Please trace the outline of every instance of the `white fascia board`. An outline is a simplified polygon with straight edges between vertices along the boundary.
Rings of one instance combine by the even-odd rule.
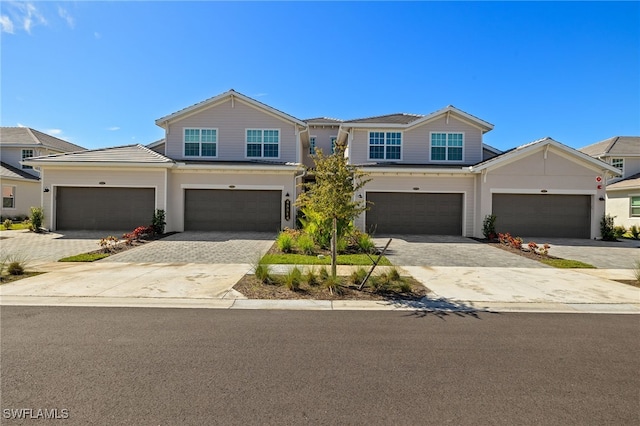
[[[383,169],[375,167],[358,166],[358,169],[370,175],[389,175],[387,174],[399,175],[470,175],[474,174],[467,168],[462,166],[460,169],[454,169],[418,168],[390,168],[386,167]]]
[[[464,112],[454,107],[449,106],[434,112],[426,115],[408,124],[411,127],[425,123],[431,121],[444,115],[448,112],[452,112],[459,115],[466,120],[471,122],[475,124],[475,126],[480,128],[486,132],[492,130],[494,127],[494,125]],[[453,118],[459,119],[457,116]]]
[[[71,162],[67,161],[53,162],[49,162],[31,161],[27,160],[20,162],[21,164],[40,167],[61,167],[96,168],[110,167],[111,168],[119,168],[123,167],[130,168],[171,168],[175,167],[175,163],[149,163],[139,162],[135,163],[127,162],[92,162],[88,161],[84,162]]]
[[[260,172],[296,172],[304,169],[304,164],[279,165],[256,165],[252,164],[242,165],[237,164],[233,165],[227,164],[194,164],[178,163],[175,172],[219,171],[230,172],[234,171],[243,173]]]
[[[347,123],[343,123],[343,127],[353,129],[355,130],[360,129],[383,129],[396,128],[401,129],[409,127],[407,124],[391,123],[382,123],[384,122],[376,123],[351,123],[345,122]]]

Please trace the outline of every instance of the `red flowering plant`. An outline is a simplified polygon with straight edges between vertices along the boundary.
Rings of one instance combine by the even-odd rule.
[[[128,245],[131,245],[133,241],[139,241],[142,237],[147,236],[153,235],[154,231],[153,227],[149,226],[140,226],[136,228],[130,233],[125,233],[122,238],[125,239],[125,243]]]

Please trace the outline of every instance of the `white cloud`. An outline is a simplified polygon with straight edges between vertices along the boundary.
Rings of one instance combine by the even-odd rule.
[[[62,130],[60,129],[52,128],[54,129],[48,129],[44,132],[46,133],[57,136],[62,134]]]
[[[47,21],[33,3],[18,3],[17,9],[22,13],[22,16],[19,16],[18,20],[22,19],[24,29],[27,33],[31,34],[31,28],[35,25],[41,24],[42,25],[46,25]]]
[[[12,20],[6,15],[0,15],[0,21],[1,31],[4,32],[12,34],[14,33],[14,26]]]
[[[17,123],[17,127],[28,127],[20,123]]]
[[[58,15],[67,22],[67,24],[72,30],[75,26],[75,22],[74,18],[70,15],[68,11],[60,6],[58,6]]]
[[[120,127],[116,126],[113,126],[108,128],[106,129],[110,131],[115,131],[120,130]]]
[[[259,93],[252,96],[255,98],[263,97],[268,95],[268,93]]]

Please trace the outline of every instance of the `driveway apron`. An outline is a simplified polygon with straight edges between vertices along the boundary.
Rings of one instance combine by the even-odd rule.
[[[384,247],[389,238],[393,239],[385,254],[393,265],[410,266],[476,267],[504,267],[527,268],[548,268],[544,264],[479,242],[472,239],[460,236],[407,235],[382,235],[373,239],[377,247]]]
[[[164,238],[109,257],[99,262],[153,263],[193,263],[216,264],[254,264],[267,252],[274,242],[276,235],[272,233],[254,233],[194,232],[182,232]]]

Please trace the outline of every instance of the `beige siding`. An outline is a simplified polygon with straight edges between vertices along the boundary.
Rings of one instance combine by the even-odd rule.
[[[197,172],[174,171],[170,173],[169,182],[169,210],[172,214],[167,217],[167,230],[183,232],[184,228],[184,189],[189,188],[218,189],[228,189],[232,185],[236,190],[249,189],[282,190],[283,206],[288,192],[291,203],[291,216],[289,221],[285,220],[283,207],[281,222],[283,228],[288,227],[293,228],[295,224],[295,211],[293,204],[296,191],[294,173],[269,173],[249,172],[243,173],[201,171]]]
[[[599,236],[599,222],[605,210],[605,202],[598,199],[605,196],[605,189],[597,189],[596,177],[602,173],[589,168],[560,154],[554,148],[550,147],[545,160],[543,148],[527,156],[487,172],[485,181],[485,176],[477,175],[481,191],[480,210],[475,222],[476,237],[482,237],[482,221],[485,215],[491,214],[491,201],[493,192],[533,194],[556,194],[580,194],[592,196],[591,227],[591,239]]]
[[[209,161],[246,161],[246,129],[280,129],[280,138],[279,159],[265,159],[281,162],[297,162],[297,141],[294,124],[253,107],[237,99],[233,101],[229,100],[188,116],[178,121],[171,123],[166,139],[166,156],[175,159],[185,159],[183,152],[183,128],[218,128],[218,135],[217,158]],[[196,157],[188,157],[187,159],[199,159]]]
[[[57,186],[112,187],[152,187],[156,189],[156,204],[155,208],[167,210],[166,201],[165,169],[153,170],[145,170],[139,169],[133,170],[125,168],[95,168],[91,169],[83,168],[47,168],[44,172],[42,181],[43,187],[50,189],[49,193],[45,193],[43,203],[46,227],[54,230],[55,218],[55,195]],[[167,217],[171,213],[167,211]],[[104,185],[99,184],[104,181]]]
[[[316,137],[316,147],[321,149],[325,155],[331,154],[331,137],[337,137],[338,133],[338,127],[309,126],[309,137]],[[315,165],[312,159],[308,149],[307,148],[303,154],[303,164],[308,167]]]
[[[451,116],[448,123],[445,117],[440,118],[422,125],[402,132],[402,158],[401,162],[411,164],[428,164],[435,163],[441,165],[442,161],[430,162],[430,132],[464,132],[463,162],[449,162],[453,164],[475,164],[482,161],[482,134],[481,130],[463,121],[459,120]],[[354,131],[353,138],[350,148],[351,161],[355,164],[363,164],[382,160],[368,161],[368,137],[370,129],[359,129]],[[398,131],[398,129],[380,129],[377,131]]]
[[[366,197],[366,192],[377,192],[438,193],[463,193],[463,235],[468,236],[474,235],[474,220],[475,202],[474,177],[469,175],[449,176],[421,176],[415,175],[396,176],[382,175],[370,175],[371,181],[367,183],[362,194],[364,200]],[[360,229],[364,230],[366,216],[366,212],[356,220],[356,224]]]
[[[606,208],[608,214],[614,217],[614,222],[616,226],[624,226],[627,230],[633,225],[640,227],[640,217],[631,217],[630,202],[630,196],[636,196],[640,197],[640,189],[634,189],[636,190],[624,191],[610,191],[607,193]]]
[[[0,215],[7,217],[12,217],[20,215],[25,216],[30,216],[30,207],[37,207],[41,206],[41,197],[42,193],[40,181],[29,182],[17,180],[3,179],[0,182],[2,186],[6,185],[15,187],[15,208],[9,209],[2,208],[0,203]]]

